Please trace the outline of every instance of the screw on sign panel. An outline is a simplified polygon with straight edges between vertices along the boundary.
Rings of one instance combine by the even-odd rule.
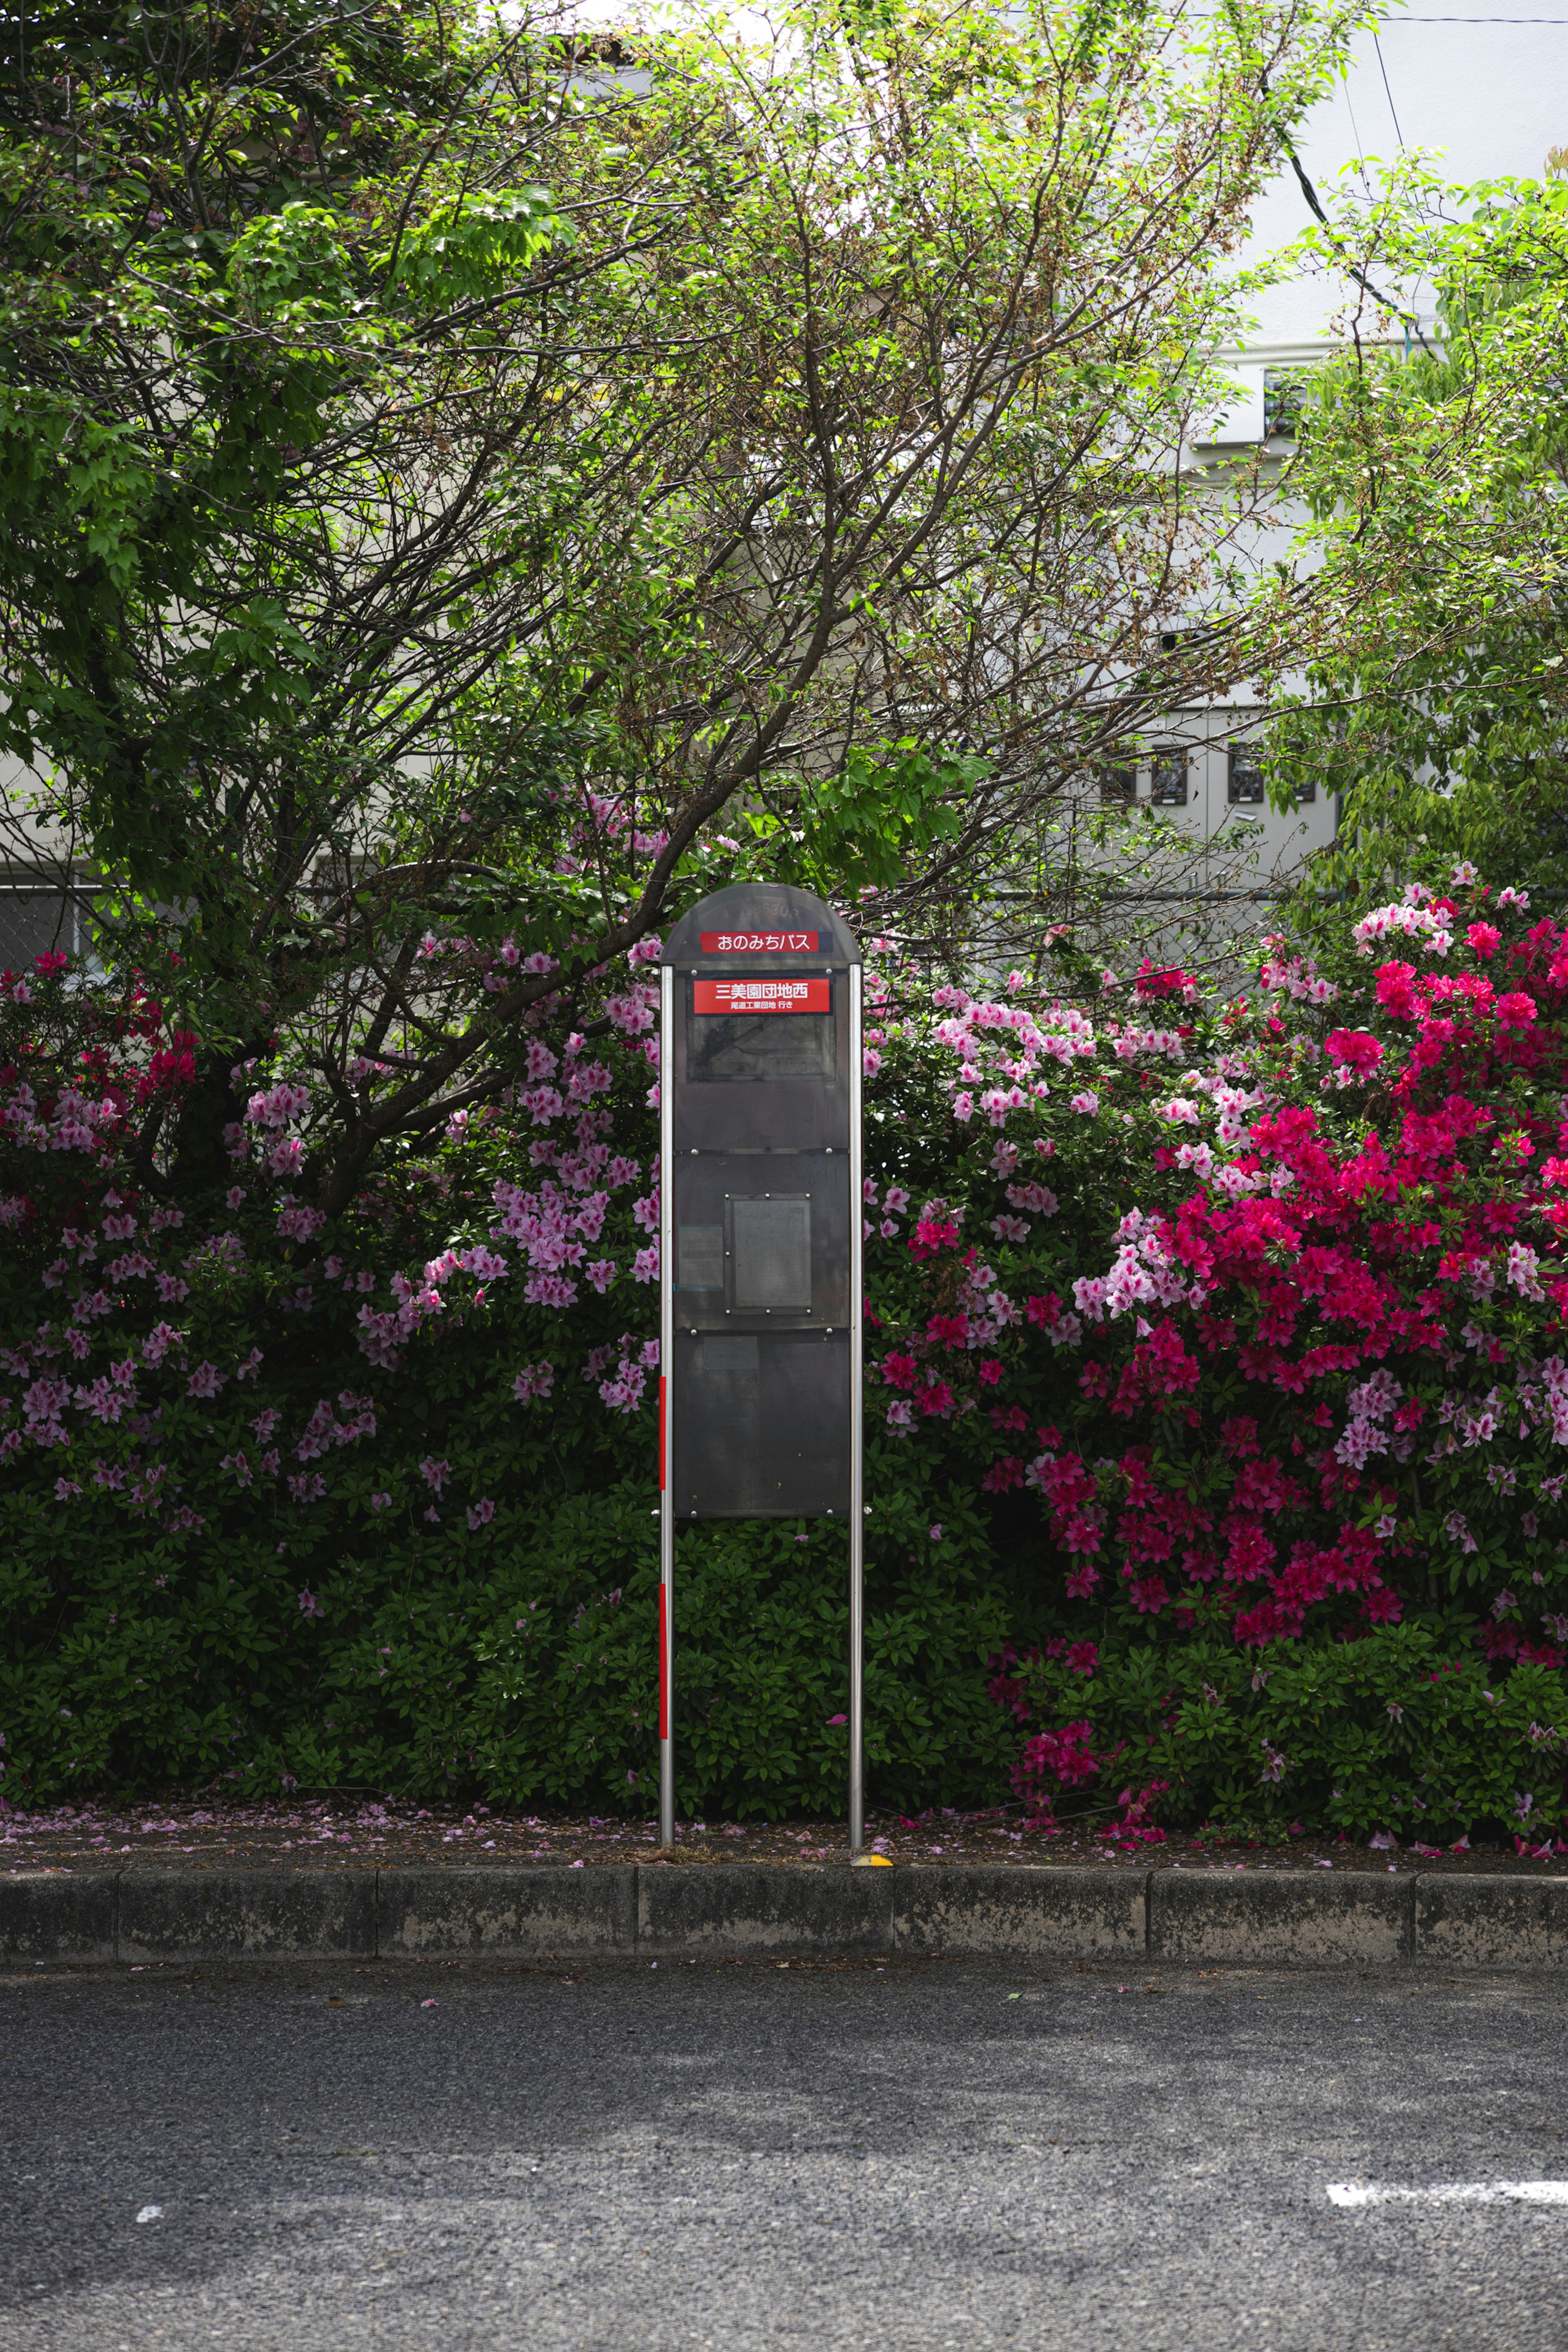
[[[672,927],[661,956],[661,1349],[668,1404],[661,1433],[660,1831],[666,1844],[674,1838],[674,1537],[678,1518],[813,1517],[850,1521],[850,1836],[858,1850],[863,1824],[860,1627],[862,1619],[861,1387],[860,957],[853,934],[819,899],[779,886],[742,886],[715,895]]]

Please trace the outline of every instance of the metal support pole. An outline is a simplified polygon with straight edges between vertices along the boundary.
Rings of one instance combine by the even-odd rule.
[[[864,1847],[864,1494],[863,1459],[864,1203],[861,1100],[862,1080],[862,970],[856,964],[849,972],[850,1123],[849,1128],[850,1249],[849,1288],[850,1481],[849,1486],[849,1685],[848,1834],[851,1855],[858,1855]]]
[[[659,1840],[662,1846],[672,1847],[675,1841],[675,1776],[673,1724],[673,1675],[675,1512],[673,1465],[673,1307],[674,1247],[672,1140],[675,1051],[675,972],[667,966],[660,972],[659,1066],[660,1144],[659,1200],[659,1293],[660,1300],[659,1429],[660,1546],[659,1549],[658,1633]]]

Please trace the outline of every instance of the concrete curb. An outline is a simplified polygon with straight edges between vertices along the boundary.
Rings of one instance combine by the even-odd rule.
[[[569,1865],[541,1864],[473,1869],[431,1867],[381,1870],[377,1874],[378,1954],[392,1957],[461,1954],[500,1957],[542,1952],[610,1955],[637,1948],[637,1867],[631,1864],[575,1869]]]
[[[1300,1966],[1390,1963],[1413,1958],[1418,1880],[1415,1874],[1289,1872],[1214,1874],[1163,1870],[1152,1874],[1150,1949],[1163,1958],[1193,1964],[1247,1960],[1262,1956],[1281,1965]]]
[[[1149,1872],[1121,1872],[1088,1866],[1050,1869],[1016,1866],[911,1864],[877,1874],[890,1881],[895,1948],[902,1952],[1028,1958],[1141,1960],[1149,1954]]]
[[[795,1954],[810,1952],[888,1953],[894,1949],[892,1869],[852,1870],[845,1866],[756,1864],[637,1868],[637,1950],[656,1955]]]
[[[494,1958],[879,1954],[1310,1967],[1396,1963],[1439,1968],[1568,1968],[1568,1879],[1287,1871],[1245,1874],[918,1864],[851,1873],[846,1866],[740,1864],[649,1865],[132,1870],[66,1875],[24,1871],[0,1877],[0,1963],[206,1961],[226,1958],[420,1958],[457,1954]]]

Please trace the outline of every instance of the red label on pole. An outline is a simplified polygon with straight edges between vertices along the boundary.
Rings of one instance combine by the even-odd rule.
[[[697,980],[694,984],[694,1010],[697,1014],[826,1013],[831,1010],[831,983],[827,977],[794,979]]]
[[[738,932],[704,932],[700,935],[701,953],[705,955],[729,953],[818,953],[819,934],[816,931]]]
[[[661,1374],[658,1382],[658,1486],[661,1493],[665,1491],[667,1483],[667,1446],[666,1431],[667,1389],[666,1377]]]
[[[658,1588],[658,1643],[659,1662],[658,1736],[661,1741],[668,1739],[668,1657],[667,1587],[661,1580]]]

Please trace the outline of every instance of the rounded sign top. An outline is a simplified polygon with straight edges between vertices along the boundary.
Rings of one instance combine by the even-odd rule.
[[[713,894],[683,914],[664,940],[661,960],[663,964],[723,963],[731,957],[765,961],[770,968],[789,969],[798,958],[816,963],[857,964],[861,961],[858,943],[846,923],[824,902],[809,892],[789,886],[746,882]]]

